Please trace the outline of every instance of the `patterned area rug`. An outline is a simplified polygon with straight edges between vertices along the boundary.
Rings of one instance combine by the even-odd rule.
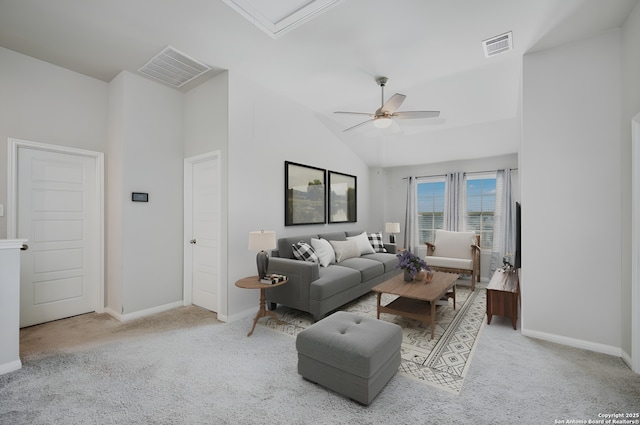
[[[452,299],[439,302],[436,311],[435,337],[430,340],[431,332],[430,325],[391,314],[381,314],[380,319],[397,324],[403,328],[403,340],[401,348],[402,361],[399,372],[437,388],[456,394],[460,391],[481,331],[485,323],[486,301],[486,291],[481,287],[472,292],[468,287],[458,285],[456,291],[456,307],[454,311]],[[261,319],[259,324],[268,328],[279,331],[294,337],[315,322],[310,314],[286,307],[279,306],[275,312],[285,324],[280,326],[271,318]],[[369,293],[344,306],[340,310],[352,312],[367,317],[376,318],[377,302],[377,294]],[[394,300],[395,296],[383,293],[382,301],[384,305]]]

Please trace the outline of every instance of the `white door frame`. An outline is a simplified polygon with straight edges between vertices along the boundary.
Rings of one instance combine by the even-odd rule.
[[[96,162],[96,190],[98,201],[97,209],[99,216],[98,244],[99,248],[99,286],[95,303],[95,313],[104,313],[104,153],[62,146],[9,138],[8,143],[7,170],[8,174],[7,179],[8,183],[7,190],[7,234],[9,239],[15,239],[17,232],[17,224],[18,152],[19,148],[24,148],[94,158]]]
[[[188,249],[193,227],[192,213],[193,197],[193,168],[196,163],[217,158],[221,163],[221,150],[214,151],[190,157],[184,159],[184,223],[183,237],[184,241],[183,270],[183,305],[187,306],[193,304],[193,267],[192,269],[193,260],[192,249]],[[218,306],[216,306],[216,312],[220,312],[220,298],[218,295]],[[220,186],[220,176],[218,176],[218,183]],[[217,288],[217,293],[220,294],[220,288]]]
[[[632,120],[632,259],[631,263],[632,271],[631,294],[631,367],[634,372],[640,374],[640,112]]]

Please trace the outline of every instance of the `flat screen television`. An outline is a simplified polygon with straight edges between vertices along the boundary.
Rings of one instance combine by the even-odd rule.
[[[515,228],[516,233],[515,242],[515,251],[514,268],[519,269],[521,266],[521,206],[519,202],[516,202],[516,214],[515,221],[516,219]]]

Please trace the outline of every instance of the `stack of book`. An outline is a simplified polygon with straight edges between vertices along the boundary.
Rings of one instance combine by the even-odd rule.
[[[260,280],[261,283],[268,284],[274,284],[287,280],[286,276],[278,274],[267,274],[266,276],[261,279]]]

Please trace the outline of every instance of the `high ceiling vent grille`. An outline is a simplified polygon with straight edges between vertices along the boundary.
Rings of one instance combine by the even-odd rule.
[[[512,50],[513,48],[512,32],[507,32],[507,33],[499,35],[483,41],[482,43],[484,52],[486,57],[488,58],[492,56]]]
[[[178,88],[209,71],[212,68],[204,64],[191,58],[169,46],[168,46],[138,70],[140,72],[163,82],[171,86]]]

